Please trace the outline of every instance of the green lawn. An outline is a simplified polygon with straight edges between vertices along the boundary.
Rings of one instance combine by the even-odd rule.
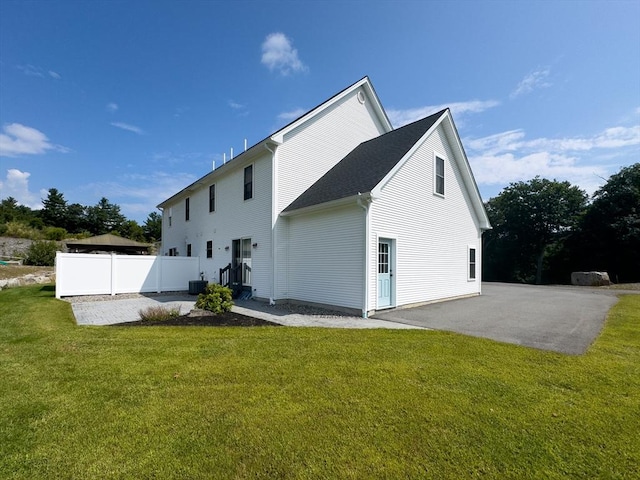
[[[443,332],[404,330],[345,330],[294,328],[156,328],[76,327],[69,304],[55,299],[52,286],[35,286],[0,291],[0,478],[48,479],[75,478],[389,478],[638,478],[640,471],[640,296],[625,296],[611,312],[601,336],[584,356],[567,356]]]

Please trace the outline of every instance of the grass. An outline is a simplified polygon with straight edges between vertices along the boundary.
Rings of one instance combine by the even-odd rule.
[[[140,320],[153,322],[154,321],[164,321],[168,320],[173,319],[180,316],[180,307],[152,306],[151,306],[139,311]]]
[[[601,336],[584,356],[568,356],[443,332],[288,328],[76,327],[69,304],[55,299],[52,287],[33,286],[0,291],[0,479],[93,478],[341,478],[639,478],[640,467],[640,296],[624,296],[611,312]]]

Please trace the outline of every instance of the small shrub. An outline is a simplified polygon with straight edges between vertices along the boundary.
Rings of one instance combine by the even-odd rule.
[[[230,311],[233,305],[231,289],[218,284],[209,284],[204,293],[199,294],[196,304],[195,303],[196,308],[207,310],[215,314],[219,314]]]
[[[43,232],[45,239],[49,240],[60,241],[66,239],[68,234],[67,230],[61,227],[46,227]]]
[[[173,319],[180,316],[180,307],[152,306],[139,311],[140,320],[145,321],[164,321]]]
[[[37,240],[30,245],[26,253],[24,261],[24,265],[45,266],[53,266],[55,262],[56,253],[58,249],[58,244],[53,241],[45,241]]]
[[[37,240],[41,238],[41,232],[21,222],[12,221],[6,224],[7,229],[4,234],[9,237],[30,239]]]

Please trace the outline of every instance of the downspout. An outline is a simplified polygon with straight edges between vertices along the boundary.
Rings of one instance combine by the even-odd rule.
[[[364,280],[362,306],[362,317],[367,319],[368,315],[369,276],[370,272],[369,249],[370,251],[370,233],[369,206],[371,205],[372,199],[371,195],[364,197],[359,191],[358,193],[357,202],[360,207],[364,209],[365,215],[364,238],[364,245],[363,260],[364,264],[363,268]]]
[[[265,147],[272,155],[272,178],[271,207],[272,211],[271,228],[271,260],[272,278],[269,301],[270,305],[275,305],[275,287],[277,279],[276,266],[276,242],[277,238],[276,231],[277,216],[278,216],[277,210],[278,206],[277,201],[277,160],[276,158],[277,144],[272,151],[268,143],[265,143]]]

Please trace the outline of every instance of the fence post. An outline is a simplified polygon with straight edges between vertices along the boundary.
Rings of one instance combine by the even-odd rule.
[[[111,279],[110,284],[111,296],[115,296],[116,286],[116,281],[117,283],[116,276],[117,271],[116,264],[116,254],[112,252],[111,255]]]
[[[162,274],[163,256],[160,255],[156,256],[158,263],[157,273],[156,280],[156,287],[157,293],[161,293],[162,291]]]

